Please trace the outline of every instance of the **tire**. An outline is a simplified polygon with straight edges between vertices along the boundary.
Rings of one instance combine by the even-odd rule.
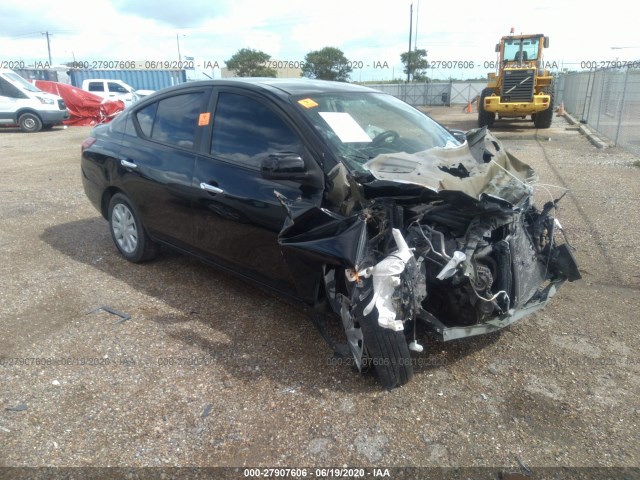
[[[493,89],[484,89],[481,94],[480,100],[478,106],[478,126],[481,127],[485,127],[485,126],[489,128],[493,127],[495,119],[495,112],[488,112],[484,110],[484,101],[485,97],[489,96],[493,93]]]
[[[550,94],[550,99],[549,108],[541,112],[535,113],[534,123],[535,128],[543,129],[550,128],[552,121],[553,117],[554,99],[554,95],[552,90],[544,90],[544,92]]]
[[[34,133],[40,131],[42,128],[42,122],[40,118],[36,114],[30,113],[25,113],[20,116],[18,121],[21,131],[27,133]]]
[[[410,354],[407,341],[403,332],[398,332],[382,327],[378,323],[377,308],[367,316],[360,317],[359,321],[362,329],[364,340],[370,363],[375,367],[377,376],[382,385],[389,390],[399,387],[409,382],[413,376],[412,360]]]
[[[116,193],[110,200],[108,210],[108,219],[110,231],[114,243],[123,257],[131,262],[136,263],[143,262],[152,259],[157,253],[158,247],[148,236],[141,222],[136,210],[128,198],[123,193]]]

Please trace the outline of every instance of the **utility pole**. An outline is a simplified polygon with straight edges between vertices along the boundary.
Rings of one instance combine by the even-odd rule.
[[[419,0],[418,0],[416,10],[416,29],[414,43],[414,51],[417,51],[418,28],[419,16]]]
[[[47,41],[48,54],[49,64],[51,67],[52,63],[52,59],[51,55],[50,42],[49,38],[51,34],[50,35],[48,31],[44,32],[41,32],[42,35],[46,35]]]
[[[413,2],[410,6],[410,26],[409,45],[407,61],[407,83],[411,82],[410,81],[411,70],[411,66],[412,34],[412,29],[413,23],[412,19],[413,9]]]
[[[180,48],[179,37],[179,35],[185,36],[187,35],[176,33],[176,38],[178,54],[178,59],[179,65],[182,60]]]

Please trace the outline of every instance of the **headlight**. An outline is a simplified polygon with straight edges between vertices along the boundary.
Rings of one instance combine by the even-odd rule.
[[[52,99],[38,96],[35,97],[43,104],[48,104],[52,105],[56,102]]]

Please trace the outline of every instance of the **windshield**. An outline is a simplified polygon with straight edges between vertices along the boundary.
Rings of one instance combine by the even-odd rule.
[[[535,38],[513,39],[504,41],[504,60],[507,61],[526,61],[536,61],[538,56],[539,41],[539,37],[533,37]],[[519,52],[522,47],[522,54]]]
[[[437,147],[453,147],[461,145],[446,129],[424,114],[396,98],[390,95],[379,93],[332,93],[306,96],[294,99],[296,104],[334,151],[352,171],[366,172],[363,164],[381,154],[389,154],[403,152],[411,154]]]
[[[35,92],[40,92],[42,91],[30,83],[22,77],[15,73],[10,72],[5,74],[6,77],[10,79],[15,83],[20,84],[23,89],[28,91]]]

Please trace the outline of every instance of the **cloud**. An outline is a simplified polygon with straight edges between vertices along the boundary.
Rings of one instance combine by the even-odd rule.
[[[221,1],[212,2],[209,0],[190,0],[187,5],[182,2],[174,0],[140,0],[133,2],[126,0],[114,0],[113,5],[116,10],[127,15],[133,15],[147,19],[152,19],[165,24],[178,28],[187,28],[200,26],[208,20],[225,15],[228,10],[226,3]]]
[[[41,32],[50,31],[62,31],[74,29],[75,24],[74,19],[55,14],[55,7],[51,4],[36,2],[26,3],[18,2],[14,3],[8,2],[2,2],[0,5],[0,28],[1,36],[6,37],[11,37],[26,38],[32,36],[39,36]],[[55,22],[51,20],[55,18]]]

